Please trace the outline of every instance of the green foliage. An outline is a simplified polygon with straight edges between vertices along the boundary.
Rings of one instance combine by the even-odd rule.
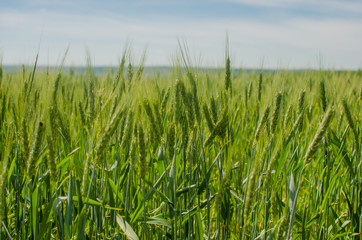
[[[98,76],[90,65],[85,73],[67,72],[60,67],[55,73],[36,70],[36,64],[29,70],[24,67],[19,73],[8,73],[0,67],[0,169],[0,239],[184,239],[278,239],[321,239],[358,238],[361,231],[362,207],[362,154],[361,75],[354,72],[312,71],[297,72],[283,71],[258,73],[234,72],[227,51],[225,69],[218,71],[176,66],[174,70],[156,76],[148,74],[143,67],[144,55],[137,69],[125,60],[129,57],[125,51],[117,71]],[[185,52],[185,64],[190,64]]]

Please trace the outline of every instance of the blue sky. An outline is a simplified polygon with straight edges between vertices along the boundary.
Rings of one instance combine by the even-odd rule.
[[[145,48],[147,49],[146,64],[150,66],[165,65],[172,65],[177,57],[179,50],[178,39],[187,43],[193,63],[200,66],[224,66],[226,33],[229,37],[230,53],[233,67],[259,68],[307,68],[358,69],[362,67],[362,1],[358,0],[191,0],[178,1],[154,0],[135,0],[131,1],[101,0],[1,0],[0,4],[0,57],[3,64],[32,64],[39,48],[39,63],[43,65],[57,65],[69,45],[69,50],[65,65],[85,65],[87,48],[90,53],[93,65],[117,65],[128,42],[131,50],[130,61],[137,66]]]

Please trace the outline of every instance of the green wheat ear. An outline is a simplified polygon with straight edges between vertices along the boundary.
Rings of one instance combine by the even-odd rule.
[[[270,108],[268,105],[265,109],[261,119],[257,127],[254,139],[254,141],[253,145],[255,146],[260,135],[263,128],[267,122],[267,121],[269,114]]]
[[[225,90],[227,93],[230,89],[231,94],[232,93],[232,89],[231,72],[231,63],[229,53],[229,46],[228,35],[226,39],[225,57]]]
[[[293,105],[290,104],[287,110],[284,118],[284,121],[283,126],[285,130],[291,121],[292,119],[292,117]]]
[[[83,109],[82,104],[83,103],[79,102],[78,107],[79,111],[82,124],[85,126],[87,125],[87,121],[86,116]]]
[[[37,131],[35,136],[35,140],[29,157],[27,171],[27,175],[29,179],[33,177],[36,171],[35,166],[36,168],[36,162],[39,156],[41,149],[42,142],[44,130],[44,127],[42,122],[40,122],[38,126]]]
[[[61,130],[62,134],[64,137],[69,146],[72,146],[72,141],[70,133],[69,123],[69,119],[58,110],[56,112],[57,125],[58,124]]]
[[[263,74],[261,73],[259,74],[258,89],[258,99],[259,103],[261,101],[262,91],[262,90]]]
[[[188,123],[189,127],[193,127],[195,123],[195,115],[193,105],[192,106],[193,100],[193,95],[189,92],[186,93],[185,105],[187,110],[186,109]]]
[[[214,124],[212,119],[211,118],[209,109],[206,103],[203,103],[202,107],[204,116],[205,116],[205,119],[210,132],[213,131],[214,127]]]
[[[133,129],[134,120],[134,115],[132,110],[128,110],[127,122],[126,123],[124,128],[123,133],[121,140],[121,144],[120,145],[122,149],[126,149],[124,148],[129,145],[131,141]]]
[[[214,128],[207,138],[204,144],[205,147],[209,146],[211,143],[217,136],[221,138],[222,139],[225,137],[228,125],[228,117],[229,119],[227,108],[225,108],[223,112],[223,115],[221,119],[216,123]]]
[[[212,117],[212,118],[215,125],[218,120],[218,109],[216,101],[214,97],[212,96],[210,100],[211,107]]]
[[[161,104],[161,107],[162,115],[164,115],[166,110],[167,104],[170,97],[170,88],[167,88],[167,90],[163,97]]]
[[[326,97],[325,84],[323,80],[320,83],[320,89],[319,87],[320,93],[319,92],[320,96],[320,99],[322,104],[322,108],[324,112],[326,111],[327,107],[327,101]]]
[[[180,123],[182,122],[182,114],[181,110],[182,106],[181,93],[182,95],[182,89],[180,80],[177,79],[176,81],[175,90],[175,109],[176,107],[175,115],[176,121]]]
[[[47,143],[48,147],[47,156],[48,165],[50,172],[50,176],[53,183],[56,183],[58,178],[57,174],[56,163],[56,156],[54,146],[54,140],[49,132],[46,137],[47,139]]]
[[[334,111],[330,108],[326,113],[323,120],[318,129],[312,141],[309,146],[305,155],[305,161],[309,161],[316,151],[317,149],[317,147],[320,142],[330,123],[331,122]]]
[[[300,114],[304,111],[304,107],[305,97],[306,91],[304,90],[302,90],[298,98],[298,114]]]
[[[355,139],[355,143],[357,147],[357,149],[359,149],[359,145],[358,134],[356,127],[353,120],[351,112],[346,99],[344,98],[342,101],[342,103],[343,107],[347,122],[349,126],[353,133]]]
[[[154,139],[153,138],[154,142],[159,143],[161,140],[161,135],[159,127],[159,124],[157,123],[155,118],[151,107],[150,104],[149,100],[145,98],[143,101],[143,106],[150,122],[151,124]]]
[[[225,66],[225,89],[227,92],[230,88],[231,91],[231,67],[230,60],[229,56],[227,56]]]
[[[250,100],[252,95],[253,89],[253,82],[250,82],[247,89],[247,94],[248,100]]]
[[[306,94],[305,90],[302,90],[299,96],[298,101],[298,114],[304,115],[304,111],[305,105],[304,107],[305,103],[304,105],[305,99],[305,94]],[[299,126],[299,131],[301,132],[303,128],[303,117]]]
[[[281,102],[282,98],[282,94],[280,93],[278,93],[275,98],[275,105],[272,116],[271,121],[271,133],[274,134],[276,129],[278,119],[280,110]]]
[[[96,157],[97,161],[100,161],[101,157],[102,157],[103,153],[106,149],[108,144],[116,129],[122,117],[123,111],[119,110],[113,117],[108,124],[106,128],[97,145]]]

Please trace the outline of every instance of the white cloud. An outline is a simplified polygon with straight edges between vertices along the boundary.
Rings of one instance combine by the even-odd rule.
[[[1,11],[0,16],[0,45],[3,49],[3,63],[21,63],[33,60],[41,38],[40,57],[40,64],[56,64],[69,43],[70,48],[67,60],[68,64],[85,64],[85,48],[88,47],[94,59],[94,64],[116,64],[122,53],[125,42],[129,39],[133,41],[133,50],[136,62],[145,46],[148,46],[147,64],[156,65],[170,64],[170,57],[178,50],[177,37],[185,39],[190,47],[190,53],[196,60],[201,54],[204,65],[223,66],[226,31],[228,31],[235,68],[242,62],[242,67],[259,67],[263,58],[265,67],[294,67],[298,68],[309,67],[318,68],[317,56],[321,53],[324,57],[326,67],[345,68],[358,68],[362,65],[360,42],[362,38],[362,20],[340,20],[330,19],[318,20],[292,19],[285,23],[277,24],[243,19],[205,20],[167,18],[163,21],[138,18],[129,18],[112,15],[105,16],[81,15],[41,10],[37,12]]]
[[[325,11],[326,9],[330,9],[349,12],[362,13],[362,2],[358,1],[338,0],[223,0],[228,2],[239,3],[244,5],[257,6],[266,7],[289,8],[297,8],[303,6],[308,7],[312,9],[314,8]]]

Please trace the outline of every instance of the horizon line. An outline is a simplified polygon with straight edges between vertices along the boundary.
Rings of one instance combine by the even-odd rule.
[[[361,68],[356,69],[348,68],[343,68],[313,67],[303,67],[297,68],[289,67],[291,68],[283,67],[272,68],[264,67],[231,67],[231,69],[236,70],[251,70],[264,71],[262,70],[269,71],[344,71],[357,72],[362,70]],[[60,65],[50,65],[38,64],[36,69],[40,68],[42,69],[51,68],[49,69],[65,68],[69,69],[74,68],[86,68],[90,66],[86,65],[72,65],[66,64],[62,66]],[[186,68],[185,66],[173,65],[143,65],[144,68],[154,69],[161,68],[169,68],[171,69],[177,67]],[[22,66],[29,67],[34,67],[34,64],[0,64],[4,71],[4,68],[21,68]],[[114,68],[117,69],[119,65],[103,64],[97,65],[91,65],[90,68],[101,68],[105,70]],[[192,66],[192,68],[197,69],[203,69],[216,70],[225,69],[225,66]],[[140,65],[133,65],[132,68],[139,68]]]

